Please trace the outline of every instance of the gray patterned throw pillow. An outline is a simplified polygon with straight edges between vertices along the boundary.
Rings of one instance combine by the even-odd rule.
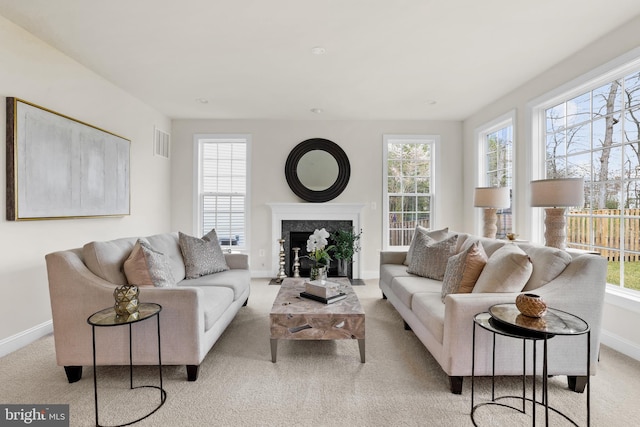
[[[215,230],[212,230],[201,239],[179,232],[179,244],[184,260],[187,279],[192,279],[205,275],[224,271],[229,269],[219,244]]]
[[[444,240],[436,242],[431,238],[421,233],[416,233],[415,237],[416,241],[413,254],[407,270],[410,273],[437,280],[443,280],[449,258],[453,253],[457,240],[457,234],[452,235]]]

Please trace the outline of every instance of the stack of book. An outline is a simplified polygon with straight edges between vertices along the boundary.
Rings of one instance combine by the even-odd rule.
[[[322,302],[326,304],[329,304],[340,300],[346,298],[346,294],[340,291],[340,285],[337,283],[325,280],[305,281],[305,291],[301,292],[299,296]]]

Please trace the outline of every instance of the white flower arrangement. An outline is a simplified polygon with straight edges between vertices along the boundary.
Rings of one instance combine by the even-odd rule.
[[[327,265],[331,259],[328,252],[334,247],[332,246],[327,247],[330,234],[323,228],[319,230],[317,228],[312,235],[310,235],[307,241],[307,250],[309,259],[313,260],[316,264],[323,265]]]

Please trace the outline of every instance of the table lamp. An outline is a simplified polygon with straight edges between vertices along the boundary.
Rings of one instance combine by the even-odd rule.
[[[574,207],[583,206],[584,202],[584,178],[564,178],[562,179],[550,179],[531,181],[531,207],[545,207],[545,245],[565,250],[566,248],[566,225],[565,212],[567,207]]]
[[[474,193],[474,207],[479,207],[484,208],[484,230],[483,228],[484,237],[495,238],[497,230],[496,221],[497,223],[497,209],[502,209],[510,207],[510,189],[507,187],[476,187]]]

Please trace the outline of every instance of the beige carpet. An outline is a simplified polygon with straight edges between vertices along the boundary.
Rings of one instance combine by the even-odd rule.
[[[376,280],[368,280],[365,286],[355,287],[367,314],[367,363],[360,364],[357,341],[281,341],[278,350],[278,363],[272,364],[270,357],[268,312],[279,288],[265,280],[254,280],[248,307],[244,307],[202,364],[199,380],[194,383],[186,382],[185,367],[165,367],[163,371],[168,400],[158,412],[136,425],[149,426],[470,426],[470,379],[465,379],[463,395],[452,395],[448,389],[448,379],[411,331],[404,331],[402,320],[388,302],[381,299]],[[62,367],[56,367],[52,337],[46,337],[0,360],[0,403],[70,404],[71,426],[94,426],[94,410],[92,368],[85,368],[83,379],[76,384],[67,384]],[[603,347],[598,373],[592,380],[592,426],[636,426],[640,415],[640,363]],[[128,369],[120,367],[99,368],[100,423],[108,425],[126,422],[151,407],[159,399],[156,390],[128,391]],[[564,411],[581,425],[586,425],[586,396],[568,391],[565,377],[550,378],[550,403]],[[531,419],[512,410],[484,406],[476,412],[478,424],[484,426],[530,425]],[[519,380],[509,378],[498,381],[498,393],[519,394]],[[142,382],[154,382],[157,377],[157,368],[140,367],[134,372]],[[490,380],[481,378],[477,383],[476,402],[486,400],[490,393]],[[551,426],[569,425],[565,420],[552,413]]]

